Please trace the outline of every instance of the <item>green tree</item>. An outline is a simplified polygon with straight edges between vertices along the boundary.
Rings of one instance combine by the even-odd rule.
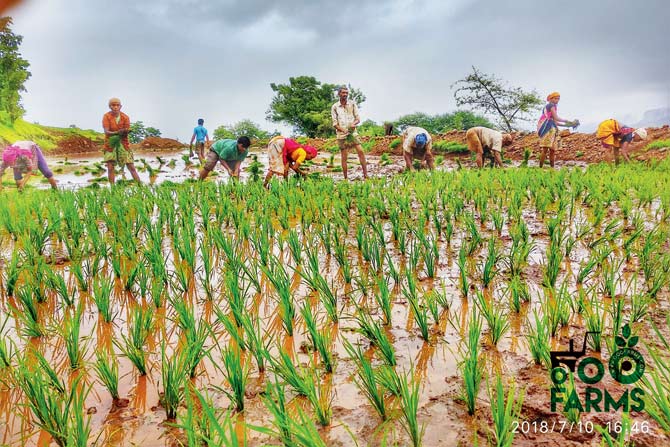
[[[131,143],[138,143],[142,141],[148,137],[161,137],[161,131],[156,128],[152,127],[146,127],[142,121],[136,121],[131,123],[130,130],[128,137]]]
[[[236,139],[242,136],[247,136],[252,139],[264,139],[270,136],[269,132],[261,129],[259,125],[248,119],[244,119],[232,125],[223,125],[216,128],[213,133],[214,139]]]
[[[334,135],[330,114],[330,108],[336,100],[335,92],[338,86],[334,84],[323,83],[310,76],[289,77],[289,84],[279,84],[271,83],[270,87],[275,94],[266,113],[269,121],[289,124],[296,133],[303,134],[309,137],[321,137]],[[365,97],[361,91],[348,86],[349,90],[349,98],[360,105],[365,101]]]
[[[25,112],[21,103],[21,92],[26,91],[25,86],[25,82],[30,78],[31,74],[28,70],[29,65],[28,61],[22,58],[18,50],[21,43],[22,43],[23,37],[13,33],[10,27],[12,20],[10,17],[2,17],[0,20],[0,112],[3,112],[0,116],[8,118],[10,122],[14,122],[18,118],[22,117]]]
[[[434,115],[430,115],[419,112],[402,116],[394,122],[395,127],[401,130],[409,126],[416,126],[424,128],[430,133],[442,133],[451,130],[466,130],[472,127],[478,126],[491,127],[493,126],[486,118],[475,114],[469,111],[455,111],[457,112]]]
[[[525,91],[519,87],[508,87],[505,82],[491,75],[485,74],[473,66],[474,71],[452,85],[458,87],[454,92],[454,97],[458,106],[467,106],[480,110],[484,113],[493,116],[501,128],[507,131],[513,131],[517,121],[529,121],[533,118],[531,114],[539,109],[543,102],[535,90]]]
[[[376,123],[375,121],[369,119],[362,122],[358,128],[358,134],[365,136],[384,136],[384,127]]]

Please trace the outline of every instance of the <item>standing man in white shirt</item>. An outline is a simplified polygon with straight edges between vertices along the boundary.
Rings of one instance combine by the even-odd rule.
[[[339,101],[334,104],[331,109],[332,124],[336,131],[336,137],[341,153],[341,161],[342,169],[345,180],[348,178],[348,171],[347,162],[348,150],[353,147],[357,152],[363,171],[363,177],[367,180],[367,163],[356,128],[360,121],[357,105],[352,101],[348,101],[348,96],[349,92],[347,86],[343,86],[338,89]]]
[[[432,152],[432,139],[428,131],[420,127],[410,126],[405,129],[402,133],[403,143],[403,153],[406,165],[406,170],[411,172],[412,166],[412,158],[419,159],[427,164],[430,170],[434,170],[434,160]]]

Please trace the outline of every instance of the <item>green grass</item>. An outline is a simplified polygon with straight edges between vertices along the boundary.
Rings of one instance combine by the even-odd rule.
[[[645,146],[645,150],[659,149],[664,148],[670,148],[670,140],[658,140],[650,143]]]
[[[450,154],[448,153],[461,154],[467,154],[469,151],[466,145],[457,142],[451,141],[433,141],[433,151],[436,153],[443,153]]]

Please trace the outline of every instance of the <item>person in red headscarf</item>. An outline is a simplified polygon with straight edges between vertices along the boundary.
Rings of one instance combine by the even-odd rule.
[[[275,175],[281,175],[287,179],[289,168],[294,170],[299,175],[305,175],[304,171],[302,171],[300,167],[305,160],[309,160],[315,158],[317,154],[317,150],[313,147],[305,144],[301,144],[292,139],[281,136],[276,136],[270,140],[268,145],[269,165],[269,169],[264,181],[264,186],[267,187],[271,178]]]
[[[0,189],[2,189],[2,177],[7,168],[12,168],[15,181],[19,190],[22,190],[35,169],[38,169],[48,181],[53,189],[57,189],[57,184],[52,171],[49,168],[40,147],[32,141],[18,141],[4,148],[2,155],[2,161],[0,164]]]

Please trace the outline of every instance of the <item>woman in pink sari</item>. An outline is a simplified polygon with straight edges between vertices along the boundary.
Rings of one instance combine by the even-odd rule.
[[[13,168],[13,175],[19,189],[21,191],[36,167],[49,182],[53,190],[57,188],[57,184],[52,172],[49,168],[40,147],[35,143],[31,141],[19,141],[6,147],[2,154],[2,162],[0,165],[0,180],[2,177],[6,169]],[[0,189],[2,189],[2,182],[0,181]]]

